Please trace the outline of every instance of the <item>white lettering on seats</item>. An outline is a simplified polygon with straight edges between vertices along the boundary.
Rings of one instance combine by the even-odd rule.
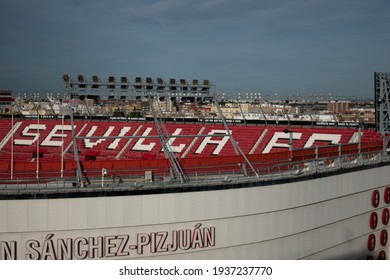
[[[144,142],[145,138],[140,138],[133,147],[132,150],[143,151],[151,151],[156,144],[155,142],[151,142],[151,143],[147,145],[141,144]],[[148,136],[152,128],[147,128],[142,135],[143,136]]]
[[[62,134],[62,130],[66,131],[70,131],[72,130],[72,126],[70,125],[63,125],[65,126],[60,125],[56,125],[47,136],[41,144],[43,146],[49,146],[58,147],[62,146],[63,142],[62,140],[60,141],[55,141],[51,139],[54,138],[58,138],[67,137],[67,135],[66,134]],[[57,132],[60,132],[58,135]]]
[[[275,132],[273,136],[264,149],[262,153],[265,154],[270,152],[272,148],[289,148],[289,144],[287,143],[277,143],[277,140],[280,139],[289,139],[290,137],[289,133],[279,132]],[[302,134],[303,133],[297,133],[293,132],[292,134],[292,138],[293,140],[297,140],[301,138]]]
[[[14,142],[15,145],[27,145],[27,146],[31,145],[36,141],[38,140],[40,133],[41,132],[29,132],[29,130],[36,130],[36,131],[40,130],[44,130],[46,129],[46,125],[44,124],[30,124],[23,129],[22,134],[24,136],[35,137],[32,139],[15,139]]]
[[[185,148],[185,144],[181,144],[178,146],[172,146],[173,142],[177,139],[175,137],[168,139],[167,146],[168,146],[170,151],[172,152],[179,153]],[[174,136],[179,135],[182,130],[181,128],[177,128],[173,134],[172,135]],[[164,151],[163,147],[161,150],[162,151]]]
[[[108,149],[112,149],[112,150],[116,149],[119,143],[122,139],[120,138],[118,138],[114,140],[108,147]],[[123,127],[120,132],[118,136],[125,136],[126,133],[130,131],[131,127]]]
[[[217,144],[217,146],[213,152],[212,154],[214,155],[218,155],[223,148],[226,143],[229,139],[229,136],[222,136],[224,137],[220,140],[212,140],[211,137],[213,136],[206,136],[195,152],[195,154],[201,154],[206,146],[206,145],[211,144]],[[207,134],[210,135],[218,136],[218,134],[225,134],[228,132],[225,130],[212,130]]]
[[[330,142],[333,144],[337,144],[340,142],[341,136],[342,135],[336,134],[327,134],[313,133],[311,137],[309,138],[304,147],[305,148],[312,147],[313,143],[316,141],[325,141]]]
[[[92,148],[97,145],[107,140],[104,138],[102,138],[95,141],[91,141],[91,139],[83,139],[84,145],[87,148]],[[104,137],[105,137],[109,136],[114,129],[115,128],[114,126],[110,126],[106,131],[103,136]],[[93,135],[97,128],[97,126],[92,126],[92,127],[86,136],[89,137],[90,137]]]

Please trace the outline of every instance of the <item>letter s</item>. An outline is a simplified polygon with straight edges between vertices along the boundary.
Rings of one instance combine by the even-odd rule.
[[[29,253],[26,253],[25,257],[27,261],[28,260],[39,260],[41,257],[41,255],[38,249],[40,247],[40,243],[36,240],[28,240],[25,245],[26,249]]]

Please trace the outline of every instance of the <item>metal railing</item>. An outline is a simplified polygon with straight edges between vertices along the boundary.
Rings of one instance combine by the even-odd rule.
[[[370,152],[352,155],[343,155],[325,158],[286,162],[272,163],[266,166],[260,166],[260,163],[252,163],[260,177],[254,175],[250,176],[243,175],[240,168],[235,165],[227,165],[221,170],[221,166],[209,167],[203,171],[196,171],[186,170],[189,177],[189,182],[171,181],[169,171],[163,172],[156,172],[152,179],[146,180],[145,176],[128,174],[114,175],[108,177],[98,176],[93,176],[89,177],[89,184],[82,188],[78,187],[75,179],[68,178],[46,179],[35,180],[32,178],[17,179],[12,180],[0,181],[0,195],[30,194],[37,193],[57,193],[80,192],[118,191],[129,190],[168,188],[181,188],[206,187],[211,188],[217,186],[230,185],[234,186],[240,184],[272,181],[292,178],[303,177],[315,174],[321,174],[339,170],[347,172],[357,167],[373,168],[378,164],[390,164],[390,156],[386,154],[382,152]]]

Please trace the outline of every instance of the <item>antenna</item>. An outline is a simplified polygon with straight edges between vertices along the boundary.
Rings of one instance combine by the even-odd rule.
[[[71,41],[71,24],[69,24],[69,76],[67,79],[65,74],[64,79],[66,83],[68,83],[67,91],[68,95],[68,103],[67,105],[71,123],[72,131],[72,138],[74,154],[74,159],[78,168],[75,171],[76,182],[77,186],[82,187],[83,187],[82,179],[81,164],[79,158],[76,137],[74,126],[73,110],[72,89],[72,80],[71,76],[72,62]]]
[[[69,24],[69,76],[71,79],[72,63],[72,47],[71,42],[72,44],[71,39],[71,24]]]

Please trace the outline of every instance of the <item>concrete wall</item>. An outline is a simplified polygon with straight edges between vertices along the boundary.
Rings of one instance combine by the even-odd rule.
[[[320,259],[365,258],[368,254],[377,257],[380,250],[384,250],[389,259],[389,241],[385,247],[380,245],[380,233],[383,229],[390,230],[381,220],[382,212],[390,207],[384,200],[385,187],[390,185],[390,174],[387,166],[374,169],[294,183],[239,189],[152,195],[62,199],[10,200],[0,200],[0,259],[11,258],[60,258],[65,249],[70,250],[69,258],[142,258],[207,259],[290,259],[311,258]],[[367,239],[370,233],[376,234],[376,246],[371,254],[367,248]],[[372,206],[371,199],[373,190],[379,190],[380,202],[376,208]],[[379,219],[374,231],[369,226],[371,212],[376,212]],[[184,237],[189,238],[192,245],[186,249]],[[182,233],[182,245],[177,239]]]

